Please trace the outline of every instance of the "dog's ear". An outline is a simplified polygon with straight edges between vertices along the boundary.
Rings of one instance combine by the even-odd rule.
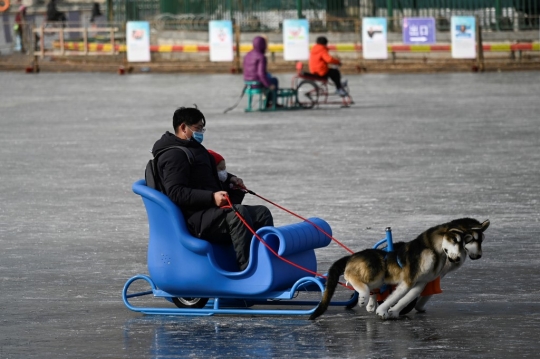
[[[472,231],[476,231],[483,232],[489,227],[491,221],[487,220],[482,223],[481,223],[479,227],[477,227],[471,228]]]
[[[490,223],[489,219],[488,219],[484,221],[481,226],[482,226],[482,230],[481,228],[482,232],[484,232],[489,227]]]
[[[465,233],[461,230],[457,228],[452,228],[448,231],[450,232],[454,232],[459,234],[463,234]]]

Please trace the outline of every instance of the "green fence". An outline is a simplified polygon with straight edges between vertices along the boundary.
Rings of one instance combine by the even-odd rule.
[[[144,20],[151,21],[155,27],[161,28],[195,30],[207,30],[209,20],[229,19],[241,27],[242,31],[280,31],[283,19],[304,18],[309,19],[311,31],[354,31],[362,17],[376,16],[389,18],[390,31],[400,31],[402,17],[421,16],[436,18],[438,30],[443,31],[448,30],[451,16],[456,15],[473,15],[478,17],[484,29],[495,31],[533,30],[539,28],[540,0],[112,0],[112,13],[115,21],[122,22],[130,20]]]

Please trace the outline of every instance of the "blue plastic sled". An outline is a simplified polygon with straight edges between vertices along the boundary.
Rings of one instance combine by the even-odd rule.
[[[149,275],[137,275],[127,281],[123,290],[123,302],[131,310],[148,314],[187,315],[236,314],[293,315],[307,315],[313,312],[320,301],[307,301],[293,300],[301,291],[324,292],[325,278],[317,277],[280,259],[254,236],[251,246],[249,266],[243,271],[238,270],[232,245],[218,245],[193,237],[187,229],[185,221],[180,210],[169,198],[160,192],[146,186],[144,179],[133,183],[133,191],[142,197],[147,212],[149,224],[148,267]],[[278,255],[312,272],[317,271],[317,262],[314,249],[327,246],[331,239],[307,221],[280,227],[263,227],[256,232]],[[128,299],[151,294],[155,297],[162,297],[180,306],[177,300],[207,298],[211,299],[203,308],[189,307],[137,307],[130,304]],[[128,294],[129,285],[138,280],[147,281],[152,290]],[[268,309],[264,310],[249,308],[266,304],[271,305],[310,306],[310,309]],[[309,219],[331,236],[331,229],[327,222],[318,218]],[[356,294],[347,302],[335,302],[331,304],[345,306],[356,301]]]

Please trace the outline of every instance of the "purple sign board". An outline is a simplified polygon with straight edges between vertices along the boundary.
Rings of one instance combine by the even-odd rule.
[[[408,45],[413,44],[435,44],[435,36],[436,32],[435,27],[435,18],[403,18],[403,43]]]

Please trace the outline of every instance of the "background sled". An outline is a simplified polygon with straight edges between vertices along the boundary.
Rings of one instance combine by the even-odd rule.
[[[267,89],[258,81],[244,81],[245,86],[244,91],[248,97],[247,106],[244,112],[264,111],[289,110],[301,109],[303,108],[298,102],[296,89],[292,88],[280,88],[273,91],[273,98],[277,99],[271,104],[268,103],[268,95],[271,90]],[[253,108],[253,103],[254,99],[257,106]]]
[[[347,82],[343,83],[343,88],[347,94],[346,96],[337,95],[335,86],[331,80],[303,71],[303,62],[296,62],[296,68],[297,72],[292,81],[292,88],[294,88],[296,92],[297,103],[303,108],[308,109],[322,105],[339,105],[342,107],[350,107],[354,102],[350,94]]]

